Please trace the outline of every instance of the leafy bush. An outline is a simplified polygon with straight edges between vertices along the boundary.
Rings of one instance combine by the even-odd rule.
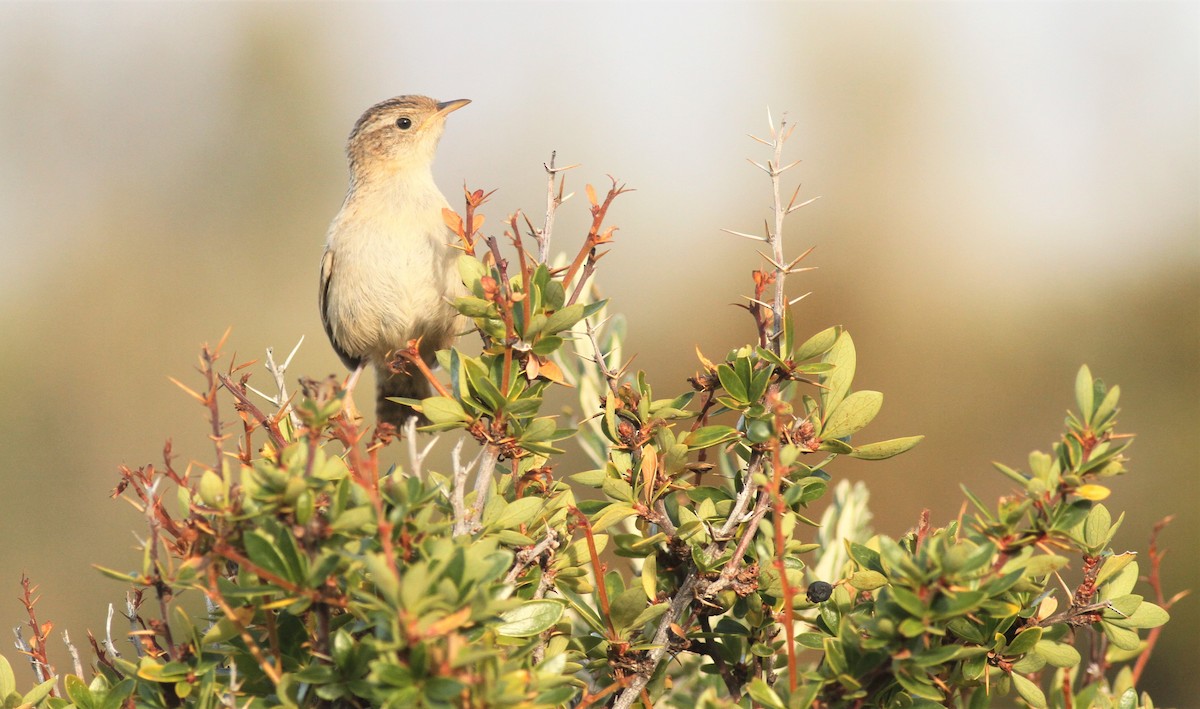
[[[221,345],[201,352],[201,387],[186,389],[209,413],[214,449],[212,467],[178,471],[168,446],[163,465],[124,470],[117,490],[142,511],[149,529],[137,571],[101,570],[130,586],[131,651],[92,638],[95,666],[57,680],[46,658],[47,628],[36,621],[33,590],[25,588],[33,636],[24,642],[41,684],[21,696],[8,662],[0,662],[0,695],[8,706],[213,706],[554,707],[558,706],[979,707],[1014,694],[1030,707],[1152,707],[1133,689],[1153,643],[1138,632],[1165,624],[1170,601],[1151,602],[1135,592],[1139,563],[1111,546],[1121,524],[1103,503],[1106,479],[1123,474],[1128,437],[1115,431],[1119,393],[1080,369],[1065,433],[1050,453],[1032,453],[1026,471],[996,465],[1016,485],[1013,494],[990,506],[963,488],[975,512],[937,528],[927,519],[898,539],[869,533],[865,489],[841,483],[819,524],[807,511],[830,491],[831,466],[841,455],[878,461],[909,450],[921,437],[857,443],[882,406],[882,393],[852,389],[856,350],[849,332],[834,326],[802,339],[792,331],[784,286],[808,252],[789,261],[781,238],[784,216],[804,205],[781,200],[782,148],[790,129],[782,123],[768,139],[775,222],[760,239],[770,250],[747,305],[758,337],[713,362],[703,355],[689,389],[656,398],[644,372],[628,376],[620,362],[625,328],[590,284],[614,230],[603,226],[610,207],[624,189],[615,182],[602,199],[588,186],[592,226],[575,258],[557,268],[549,262],[553,219],[565,191],[551,160],[546,221],[540,229],[511,216],[505,226],[512,253],[481,232],[484,192],[467,192],[464,215],[446,214],[461,247],[460,270],[469,294],[455,303],[483,340],[478,355],[457,348],[440,352],[441,378],[426,369],[413,341],[393,365],[421,368],[439,395],[413,404],[429,419],[423,430],[459,438],[448,470],[427,469],[425,440],[410,428],[401,444],[389,425],[368,434],[347,411],[348,392],[335,380],[308,381],[292,407],[281,367],[267,359],[280,391],[263,410],[243,365],[220,371]],[[582,417],[571,425],[545,411],[548,389],[568,386]],[[573,437],[596,467],[564,474],[560,459]],[[408,445],[404,467],[382,470],[380,450],[387,444]],[[229,401],[241,426],[235,436],[227,426]],[[182,603],[199,596],[204,610]]]

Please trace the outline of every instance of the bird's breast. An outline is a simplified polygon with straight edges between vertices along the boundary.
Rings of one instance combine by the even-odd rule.
[[[347,202],[330,229],[328,248],[333,252],[333,266],[327,306],[328,316],[339,344],[349,353],[378,360],[416,338],[424,338],[428,344],[444,347],[454,335],[456,313],[447,300],[454,295],[456,281],[455,252],[447,245],[454,236],[445,225],[441,212],[446,203],[439,193],[436,197],[400,205]]]

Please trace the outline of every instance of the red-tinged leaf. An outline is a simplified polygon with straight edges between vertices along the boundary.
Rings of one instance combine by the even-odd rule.
[[[442,208],[442,214],[443,220],[446,225],[460,237],[463,235],[463,222],[461,216],[454,211],[448,208]]]
[[[560,385],[569,386],[562,371],[558,365],[551,360],[547,359],[539,363],[539,369],[538,376]]]

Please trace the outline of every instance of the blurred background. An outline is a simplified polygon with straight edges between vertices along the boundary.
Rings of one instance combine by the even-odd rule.
[[[555,149],[578,196],[561,211],[556,244],[574,250],[585,229],[583,184],[606,185],[610,173],[636,189],[609,212],[620,231],[598,281],[631,326],[627,344],[661,396],[685,390],[698,344],[712,357],[753,338],[752,320],[734,306],[759,262],[751,242],[722,235],[720,227],[755,232],[768,215],[769,183],[745,158],[767,155],[746,133],[765,134],[767,108],[799,125],[788,147],[804,197],[822,198],[789,219],[787,238],[792,255],[813,244],[815,272],[789,280],[795,293],[814,291],[793,313],[801,334],[842,323],[852,331],[860,353],[856,387],[885,391],[886,404],[867,439],[925,433],[920,447],[892,462],[834,465],[833,474],[869,484],[877,531],[900,536],[926,507],[943,524],[960,512],[960,481],[989,501],[1011,488],[990,461],[1023,467],[1030,449],[1048,449],[1060,431],[1078,365],[1123,388],[1123,428],[1138,434],[1127,476],[1116,480],[1109,508],[1129,511],[1115,546],[1144,551],[1152,525],[1166,514],[1179,515],[1163,535],[1167,592],[1200,587],[1200,16],[1197,3],[730,3],[720,4],[0,4],[0,362],[0,428],[0,621],[17,626],[22,572],[41,585],[40,615],[81,641],[124,591],[89,565],[134,568],[141,521],[128,505],[108,499],[120,465],[159,463],[164,440],[173,438],[180,462],[210,459],[202,411],[166,378],[193,383],[197,346],[233,328],[227,351],[245,360],[304,341],[288,377],[345,374],[327,344],[316,311],[317,266],[326,227],[341,203],[346,181],[343,141],[363,108],[401,92],[475,101],[450,119],[434,172],[455,207],[460,186],[500,189],[486,209],[492,227],[518,207],[538,216],[545,203],[543,163]],[[1144,685],[1161,705],[1193,705],[1200,613],[1194,596],[1176,605]]]

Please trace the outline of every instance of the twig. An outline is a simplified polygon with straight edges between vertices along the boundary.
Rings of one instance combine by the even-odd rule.
[[[115,614],[115,609],[111,602],[108,606],[108,610],[105,627],[105,636],[104,645],[107,653],[114,658],[119,658],[121,655],[112,638],[112,621]]]
[[[593,350],[594,356],[594,361],[607,383],[612,394],[615,395],[619,392],[620,376],[620,372],[615,372],[610,369],[606,360],[607,354],[602,351],[598,343],[596,335],[596,329],[589,320],[585,322],[586,332]]]
[[[240,636],[252,656],[274,685],[278,685],[282,678],[280,670],[266,657],[261,648],[238,617],[234,610],[219,592],[217,580],[217,571],[215,566],[209,566],[209,587],[204,589],[205,593],[220,607],[226,617],[238,630]]]
[[[484,456],[485,450],[481,448],[474,460],[467,464],[462,464],[460,456],[465,440],[460,438],[452,450],[452,463],[454,471],[450,496],[454,519],[453,535],[458,536],[472,532],[473,527],[472,520],[467,510],[465,501],[467,482],[472,469],[478,465]]]
[[[784,218],[795,206],[795,194],[786,206],[783,201],[780,186],[780,176],[799,161],[780,167],[783,146],[794,128],[783,120],[777,130],[768,109],[768,120],[771,126],[771,140],[753,139],[772,148],[773,154],[766,166],[750,161],[771,177],[775,227],[766,226],[764,240],[771,246],[772,255],[766,259],[776,267],[773,273],[755,272],[756,303],[751,311],[760,331],[760,341],[777,355],[781,354],[786,305],[785,277],[808,252],[789,264],[785,259],[782,233]],[[738,526],[744,522],[751,524],[738,543],[739,552],[731,563],[739,563],[757,528],[757,522],[765,516],[770,492],[757,489],[753,481],[764,465],[764,451],[754,451],[742,478],[743,486],[726,521],[716,532],[703,552],[710,558],[721,551]],[[692,602],[700,579],[698,571],[693,565],[671,599],[667,612],[661,616],[652,641],[653,647],[646,654],[642,670],[637,673],[620,693],[613,706],[617,709],[627,709],[638,699],[669,649],[668,642],[672,626]],[[797,680],[791,611],[792,601],[783,565],[777,561],[785,598],[785,627],[788,636],[789,672],[790,685],[794,690]],[[772,305],[761,299],[767,284],[776,285]],[[780,468],[777,453],[774,490],[780,501]],[[782,554],[781,530],[782,514],[776,514],[777,546]],[[773,315],[768,332],[767,324],[759,314],[759,308],[771,310]],[[752,514],[742,518],[756,492],[759,501]],[[765,397],[777,396],[779,384],[771,384]],[[729,232],[740,237],[754,239],[759,237],[738,232]]]
[[[68,631],[63,630],[63,641],[67,648],[72,659],[73,667],[76,676],[81,678],[84,677],[82,664],[79,653],[77,648],[70,639]]]
[[[286,390],[285,374],[294,357],[304,340],[303,334],[282,365],[277,365],[273,357],[273,347],[266,348],[266,362],[265,366],[274,379],[279,392],[278,397],[274,403],[278,406],[282,406],[291,421],[293,431],[300,430],[301,422],[292,405]]]
[[[535,230],[534,237],[539,246],[538,257],[538,263],[547,263],[549,251],[556,209],[572,195],[563,196],[563,190],[565,186],[565,177],[561,178],[556,194],[555,181],[557,174],[578,167],[578,164],[560,168],[555,167],[556,152],[552,152],[551,157],[548,163],[544,165],[547,175],[547,197],[545,219],[543,227],[539,234]]]
[[[138,619],[138,610],[140,606],[141,599],[139,593],[131,592],[127,592],[126,597],[126,617],[130,624],[129,638],[136,638],[135,633],[139,632]],[[131,639],[131,643],[134,648],[136,657],[141,658],[144,654],[144,648],[140,642],[136,642]]]
[[[1148,552],[1150,563],[1150,571],[1145,580],[1155,592],[1156,603],[1166,611],[1170,609],[1176,602],[1187,595],[1190,591],[1186,590],[1176,594],[1169,599],[1165,598],[1161,583],[1160,572],[1161,562],[1167,552],[1166,548],[1160,551],[1158,544],[1158,537],[1162,530],[1174,519],[1174,515],[1169,515],[1155,524],[1151,536]],[[1139,655],[1132,672],[1131,684],[1136,687],[1160,636],[1163,626],[1158,626],[1150,630],[1147,636],[1145,647]]]
[[[552,528],[548,528],[544,537],[535,545],[517,552],[513,566],[505,579],[505,584],[511,584],[519,580],[526,570],[540,559],[545,552],[555,549],[559,546],[557,532]]]
[[[488,444],[481,449],[474,488],[475,496],[470,517],[466,522],[469,526],[470,532],[478,529],[481,525],[482,514],[488,495],[500,453],[500,448],[492,444]]]
[[[422,450],[418,451],[417,446],[417,417],[409,417],[404,423],[404,437],[406,441],[411,475],[418,478],[422,477],[423,464],[431,450],[440,438],[434,435]]]

